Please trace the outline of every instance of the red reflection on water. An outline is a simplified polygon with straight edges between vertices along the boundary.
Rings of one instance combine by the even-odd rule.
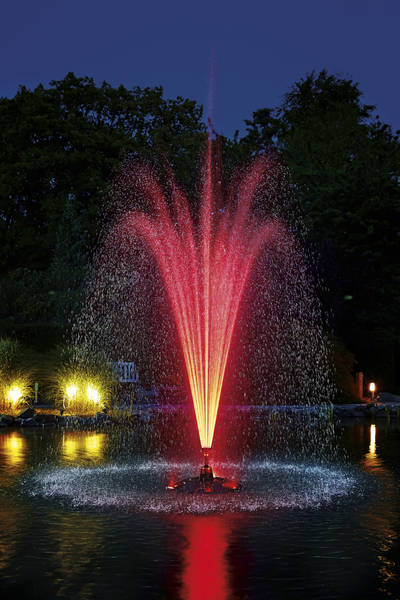
[[[226,600],[231,597],[231,590],[226,553],[228,544],[228,524],[226,518],[218,516],[187,518],[185,531],[188,543],[183,555],[182,592],[181,597],[185,600]]]

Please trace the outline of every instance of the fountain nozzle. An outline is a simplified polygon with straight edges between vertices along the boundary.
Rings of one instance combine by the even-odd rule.
[[[207,492],[211,492],[214,480],[214,476],[212,468],[208,463],[209,453],[211,449],[209,448],[203,448],[204,464],[200,470],[200,475],[199,479],[201,487],[202,487],[203,491]]]
[[[211,448],[202,448],[203,455],[204,459],[204,466],[208,466],[208,462],[210,451],[211,453]]]
[[[204,463],[200,470],[200,475],[171,484],[167,486],[167,490],[175,490],[179,492],[200,493],[223,493],[239,491],[241,487],[240,483],[217,476],[214,476],[213,470],[209,463],[209,455],[212,448],[202,448]]]

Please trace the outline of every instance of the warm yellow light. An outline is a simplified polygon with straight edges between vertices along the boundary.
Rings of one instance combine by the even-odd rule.
[[[370,443],[369,450],[370,456],[375,456],[376,450],[376,428],[375,424],[371,424],[370,429]]]
[[[9,445],[10,449],[15,450],[20,450],[22,446],[22,440],[19,438],[14,436],[12,437],[11,437],[9,441]]]
[[[74,458],[75,455],[77,450],[77,444],[76,440],[70,437],[63,435],[63,443],[62,441],[64,455],[65,454],[68,458]]]
[[[11,403],[13,404],[17,404],[18,402],[22,397],[22,393],[21,388],[17,386],[14,386],[9,389],[8,393],[8,397]]]
[[[88,436],[85,440],[86,451],[88,456],[92,458],[101,458],[103,452],[104,438],[104,434],[100,434],[96,433]]]
[[[376,390],[376,384],[373,382],[372,381],[369,385],[369,391],[371,392],[375,392]]]
[[[23,446],[23,442],[22,437],[15,433],[12,433],[10,437],[6,438],[5,442],[5,446],[8,450],[13,451],[21,451],[21,450]]]
[[[78,388],[76,385],[72,384],[66,388],[66,393],[67,397],[71,400],[74,400],[76,397],[78,392]]]
[[[6,460],[12,465],[16,465],[24,462],[25,456],[25,441],[20,434],[14,432],[10,434],[4,434],[0,439],[0,447],[2,446],[5,454]]]
[[[101,433],[70,432],[63,435],[62,446],[62,451],[66,460],[74,460],[80,457],[87,457],[94,460],[102,458],[104,452],[105,438],[105,434]]]
[[[92,435],[91,435],[86,438],[86,446],[87,450],[91,451],[95,451],[99,450],[100,442],[97,435],[96,434]]]
[[[99,404],[100,402],[100,395],[97,389],[89,385],[87,388],[87,399],[95,404]]]

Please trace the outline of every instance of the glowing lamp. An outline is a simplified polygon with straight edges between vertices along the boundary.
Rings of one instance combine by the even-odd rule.
[[[371,398],[372,402],[374,400],[374,396],[376,389],[376,384],[373,382],[372,381],[369,385],[369,390],[371,394]]]
[[[100,402],[100,395],[97,389],[89,385],[87,388],[87,397],[89,401],[94,403],[95,404],[99,404]]]
[[[14,386],[9,389],[8,393],[8,397],[11,403],[11,404],[16,405],[22,397],[22,393],[21,389],[17,386]]]
[[[70,384],[66,389],[66,394],[68,398],[68,399],[72,400],[76,399],[77,393],[78,393],[78,389],[76,385]]]

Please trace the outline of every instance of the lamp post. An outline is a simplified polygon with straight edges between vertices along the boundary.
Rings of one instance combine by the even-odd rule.
[[[376,389],[376,384],[373,382],[372,381],[369,385],[369,390],[371,394],[371,399],[372,403],[374,401],[374,397]]]

